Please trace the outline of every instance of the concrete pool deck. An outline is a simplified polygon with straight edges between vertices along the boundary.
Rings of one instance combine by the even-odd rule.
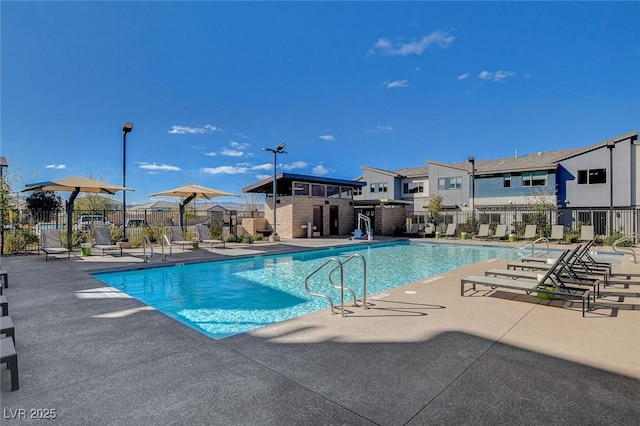
[[[460,296],[460,278],[505,264],[504,260],[481,262],[387,291],[370,300],[371,309],[347,307],[347,316],[331,315],[328,309],[232,337],[216,341],[100,283],[88,272],[144,266],[139,250],[126,251],[125,256],[90,256],[48,260],[36,255],[2,257],[2,268],[9,270],[9,288],[4,291],[15,327],[21,389],[11,392],[8,370],[3,366],[0,384],[2,425],[43,421],[36,418],[55,409],[56,423],[68,425],[121,424],[195,424],[272,425],[325,424],[372,425],[471,424],[561,424],[636,425],[640,416],[640,266],[626,257],[621,268],[614,269],[629,275],[604,288],[593,309],[582,319],[579,303],[541,300],[513,292],[480,290]],[[360,242],[322,238],[242,245],[230,244],[228,249],[177,250],[163,262],[157,253],[150,264],[154,265],[282,252]],[[453,240],[445,242],[478,244],[483,242]]]

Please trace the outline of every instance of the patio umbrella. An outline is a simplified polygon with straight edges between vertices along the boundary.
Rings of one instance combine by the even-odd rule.
[[[71,250],[72,238],[72,231],[71,227],[74,201],[77,196],[80,192],[95,193],[105,193],[113,195],[117,192],[125,190],[133,191],[133,189],[91,179],[83,177],[69,177],[31,184],[27,184],[25,189],[20,192],[37,191],[63,191],[72,192],[67,202],[67,241],[68,249]]]
[[[152,196],[175,196],[185,198],[180,202],[179,209],[179,223],[182,228],[183,225],[183,220],[185,205],[195,198],[211,199],[216,197],[229,196],[237,196],[236,194],[195,184],[191,184],[185,186],[149,195]]]

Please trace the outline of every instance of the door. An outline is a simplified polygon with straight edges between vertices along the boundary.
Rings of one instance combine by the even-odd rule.
[[[330,229],[329,234],[332,235],[338,235],[339,233],[339,224],[338,219],[339,215],[338,214],[339,210],[338,206],[330,206],[329,221],[330,219]]]
[[[315,228],[315,232],[319,232],[321,237],[323,234],[323,206],[314,206],[313,209],[313,225]]]

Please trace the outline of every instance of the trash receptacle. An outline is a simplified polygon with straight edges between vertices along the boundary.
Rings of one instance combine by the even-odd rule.
[[[82,243],[81,246],[82,256],[91,256],[91,244],[87,243]]]
[[[197,241],[193,241],[192,244],[192,248],[195,249],[199,249],[199,242]]]
[[[514,234],[509,234],[508,236],[509,242],[515,242],[516,240],[516,235]]]
[[[466,240],[467,238],[467,232],[461,232],[460,236],[461,240]]]
[[[441,238],[441,233],[438,231],[436,231],[435,234],[435,238],[437,239]]]

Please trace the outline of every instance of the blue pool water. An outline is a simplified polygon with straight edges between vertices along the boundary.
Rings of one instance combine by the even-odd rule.
[[[333,256],[343,260],[356,253],[366,258],[368,295],[379,293],[385,290],[423,279],[469,264],[496,257],[505,252],[505,248],[454,244],[397,242],[367,246],[354,246],[278,255],[161,267],[122,272],[99,273],[94,275],[97,279],[129,295],[216,340],[329,307],[327,300],[310,296],[304,288],[305,278]],[[356,291],[358,298],[362,297],[363,269],[361,259],[355,258],[345,264],[345,284]],[[339,303],[339,290],[332,289],[327,283],[327,274],[332,267],[327,266],[326,272],[317,273],[308,281],[312,290],[330,294],[335,304]],[[339,282],[339,274],[334,274],[334,281]]]

